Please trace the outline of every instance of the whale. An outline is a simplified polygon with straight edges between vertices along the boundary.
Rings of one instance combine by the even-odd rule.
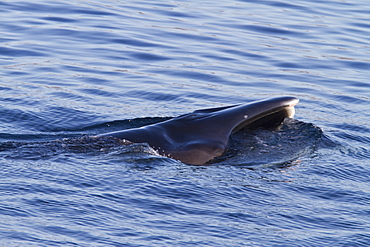
[[[296,97],[285,96],[257,101],[249,103],[199,110],[186,114],[161,122],[141,127],[112,132],[98,135],[118,138],[131,143],[147,143],[161,155],[192,165],[203,165],[224,154],[228,147],[230,136],[235,133],[244,129],[254,129],[263,128],[272,130],[277,128],[281,125],[285,118],[293,118],[295,113],[295,107],[299,101]]]

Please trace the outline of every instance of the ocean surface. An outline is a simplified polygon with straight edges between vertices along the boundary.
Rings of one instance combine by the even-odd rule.
[[[181,1],[79,1],[14,1],[0,1],[1,24],[0,30],[0,246],[370,246],[370,2],[361,0],[311,0],[283,1],[279,0]],[[200,109],[240,104],[285,95],[300,98],[294,119],[286,120],[280,129],[247,131],[235,135],[231,153],[204,166],[192,166],[159,155],[147,144],[120,145],[114,139],[89,137],[112,131],[142,126],[161,121]]]

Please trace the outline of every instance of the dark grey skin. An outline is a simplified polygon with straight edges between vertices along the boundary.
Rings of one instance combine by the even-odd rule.
[[[279,126],[285,118],[292,118],[294,115],[294,106],[298,103],[299,99],[292,97],[281,97],[245,104],[209,109],[199,110],[162,122],[142,127],[103,134],[99,136],[110,136],[136,143],[147,143],[161,155],[181,161],[188,164],[197,165],[202,165],[217,157],[222,155],[227,149],[230,135],[242,129],[271,128],[275,128]]]

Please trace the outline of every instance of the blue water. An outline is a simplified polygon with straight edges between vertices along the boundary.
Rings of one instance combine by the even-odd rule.
[[[370,229],[370,58],[370,2],[357,0],[349,1],[329,0],[267,1],[46,1],[4,1],[0,2],[0,220],[0,245],[5,246],[370,246]],[[146,144],[128,146],[120,145],[111,140],[92,141],[85,136],[149,124],[196,110],[250,102],[282,95],[291,95],[301,99],[296,108],[296,121],[285,122],[281,130],[273,132],[261,130],[236,136],[232,153],[208,166],[191,166],[159,155]]]

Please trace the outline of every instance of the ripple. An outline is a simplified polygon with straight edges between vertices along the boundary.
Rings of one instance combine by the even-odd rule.
[[[9,48],[1,47],[0,50],[0,52],[4,55],[12,57],[24,57],[33,56],[37,57],[41,56],[45,56],[47,55],[43,53],[30,50],[23,49]]]

